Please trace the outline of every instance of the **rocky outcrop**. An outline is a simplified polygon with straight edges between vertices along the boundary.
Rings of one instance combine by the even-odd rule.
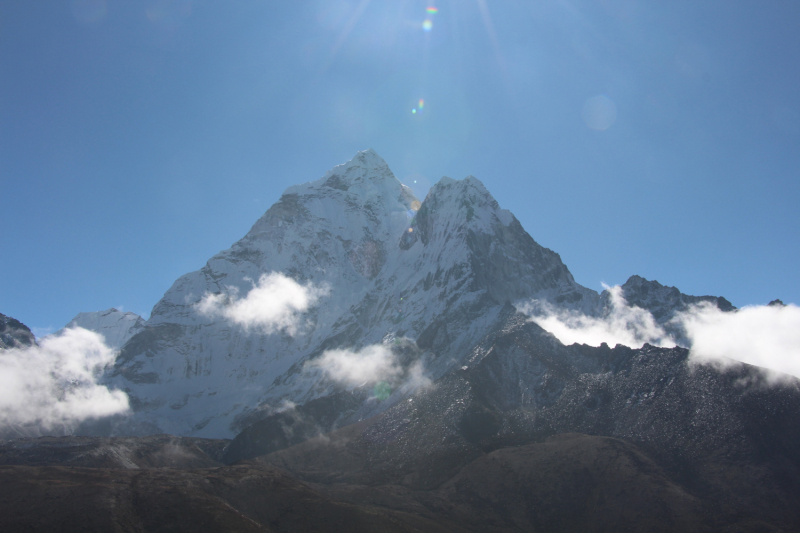
[[[36,345],[36,341],[35,337],[29,328],[19,321],[6,315],[0,314],[0,349],[17,348],[24,348]]]
[[[677,313],[685,311],[691,306],[706,302],[725,312],[733,311],[737,309],[724,297],[710,296],[692,296],[681,293],[676,287],[664,286],[655,280],[651,281],[637,275],[630,277],[622,287],[623,295],[629,305],[635,306],[649,311],[657,322],[663,324],[674,318]],[[608,301],[607,290],[602,294],[603,300]]]

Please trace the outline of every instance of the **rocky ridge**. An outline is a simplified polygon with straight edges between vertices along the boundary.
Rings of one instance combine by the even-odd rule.
[[[0,314],[0,349],[19,348],[24,348],[36,345],[36,339],[30,329],[19,321],[6,315]]]

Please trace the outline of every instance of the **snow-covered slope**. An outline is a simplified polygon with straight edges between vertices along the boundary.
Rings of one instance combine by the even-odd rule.
[[[103,335],[107,345],[115,349],[119,349],[134,335],[144,327],[145,321],[137,314],[130,312],[121,312],[114,308],[103,311],[78,313],[63,329],[69,328],[80,327]]]
[[[443,178],[421,203],[395,178],[384,161],[370,149],[313,182],[289,188],[241,240],[209,260],[201,270],[182,276],[155,306],[144,328],[124,345],[111,382],[129,392],[137,411],[132,425],[122,431],[167,432],[185,435],[228,437],[249,420],[259,405],[278,405],[281,401],[305,402],[335,390],[335,384],[308,370],[304,363],[331,348],[355,349],[404,337],[417,341],[428,377],[437,378],[458,365],[472,347],[495,326],[504,303],[534,297],[578,309],[595,309],[599,303],[598,294],[577,284],[557,254],[536,244],[510,212],[501,209],[481,183],[472,176],[460,181]],[[247,294],[262,273],[280,272],[300,282],[329,290],[305,316],[300,330],[292,335],[285,331],[267,333],[199,312],[198,305],[207,293],[229,298]],[[390,406],[409,390],[396,390],[386,403],[370,402],[358,417]]]

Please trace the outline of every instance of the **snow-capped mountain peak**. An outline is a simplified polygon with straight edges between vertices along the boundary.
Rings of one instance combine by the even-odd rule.
[[[535,298],[574,308],[592,309],[598,305],[598,294],[577,284],[557,253],[537,245],[510,212],[502,209],[480,181],[472,176],[459,180],[443,177],[420,203],[373,150],[366,150],[314,181],[289,188],[238,243],[211,258],[203,268],[178,279],[154,308],[145,327],[123,347],[114,372],[113,384],[129,391],[138,410],[134,421],[150,431],[202,436],[230,436],[261,409],[286,401],[302,403],[336,392],[338,384],[308,370],[309,364],[330,349],[355,350],[403,339],[419,346],[416,357],[427,379],[437,379],[462,363],[476,343],[496,326],[508,304],[521,299]],[[270,274],[285,276],[315,295],[313,305],[297,313],[291,328],[261,330],[245,327],[232,319],[231,306],[249,295]],[[356,419],[384,409],[412,390],[390,380],[391,393],[384,402],[367,402],[352,415]],[[203,312],[210,297],[221,306],[217,315]]]
[[[103,311],[93,312],[82,312],[75,316],[64,328],[80,327],[103,335],[107,345],[115,349],[121,348],[129,339],[143,328],[145,323],[144,319],[135,313],[118,311],[115,307]]]

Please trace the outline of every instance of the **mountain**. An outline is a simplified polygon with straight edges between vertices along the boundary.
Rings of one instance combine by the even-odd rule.
[[[113,307],[104,311],[94,312],[84,312],[77,314],[63,329],[69,328],[80,327],[101,334],[104,338],[107,345],[115,349],[119,349],[134,335],[144,327],[145,321],[137,314],[130,312],[121,312]]]
[[[35,337],[29,328],[22,323],[15,319],[0,313],[0,349],[17,348],[24,348],[36,345],[36,341]]]
[[[496,327],[503,307],[511,301],[535,298],[573,309],[590,310],[599,306],[599,294],[577,284],[557,253],[536,244],[510,212],[501,209],[480,181],[471,176],[459,181],[443,177],[421,202],[395,178],[384,161],[370,149],[312,183],[290,187],[239,242],[210,259],[202,269],[180,277],[155,306],[146,325],[123,346],[111,382],[129,393],[137,410],[132,426],[119,431],[157,432],[227,438],[287,402],[303,404],[342,390],[336,383],[305,365],[329,349],[355,349],[409,339],[420,346],[415,356],[429,379],[436,379],[459,367],[479,340]],[[199,307],[207,294],[230,300],[247,294],[262,274],[278,271],[303,284],[324,288],[329,292],[303,316],[302,335],[283,330],[267,333],[202,313]],[[343,418],[340,423],[370,416],[405,398],[414,388],[391,382],[392,392],[384,402],[366,401]]]
[[[658,323],[664,324],[674,317],[676,313],[687,310],[692,305],[696,305],[705,302],[712,304],[723,311],[730,312],[736,309],[725,297],[705,296],[692,296],[681,293],[676,287],[665,286],[655,281],[647,280],[639,275],[633,275],[621,287],[625,300],[629,305],[641,308],[650,312]],[[608,300],[608,292],[606,289],[601,295],[605,304]]]
[[[0,523],[5,530],[46,531],[57,527],[87,530],[324,531],[620,531],[775,532],[800,530],[800,379],[768,381],[761,369],[743,363],[722,368],[694,363],[687,348],[565,345],[516,307],[536,298],[557,312],[579,312],[595,317],[611,316],[621,297],[650,313],[663,329],[674,327],[673,317],[697,304],[710,304],[725,312],[738,312],[724,297],[684,295],[677,289],[633,275],[621,288],[597,293],[577,284],[557,254],[537,244],[510,213],[501,209],[477,178],[442,179],[420,203],[373,151],[365,151],[314,182],[289,188],[241,240],[209,260],[201,270],[180,277],[154,308],[150,318],[123,346],[108,383],[126,389],[136,413],[120,424],[117,418],[91,428],[92,434],[142,434],[168,432],[181,436],[72,437],[15,440],[0,446]]]

